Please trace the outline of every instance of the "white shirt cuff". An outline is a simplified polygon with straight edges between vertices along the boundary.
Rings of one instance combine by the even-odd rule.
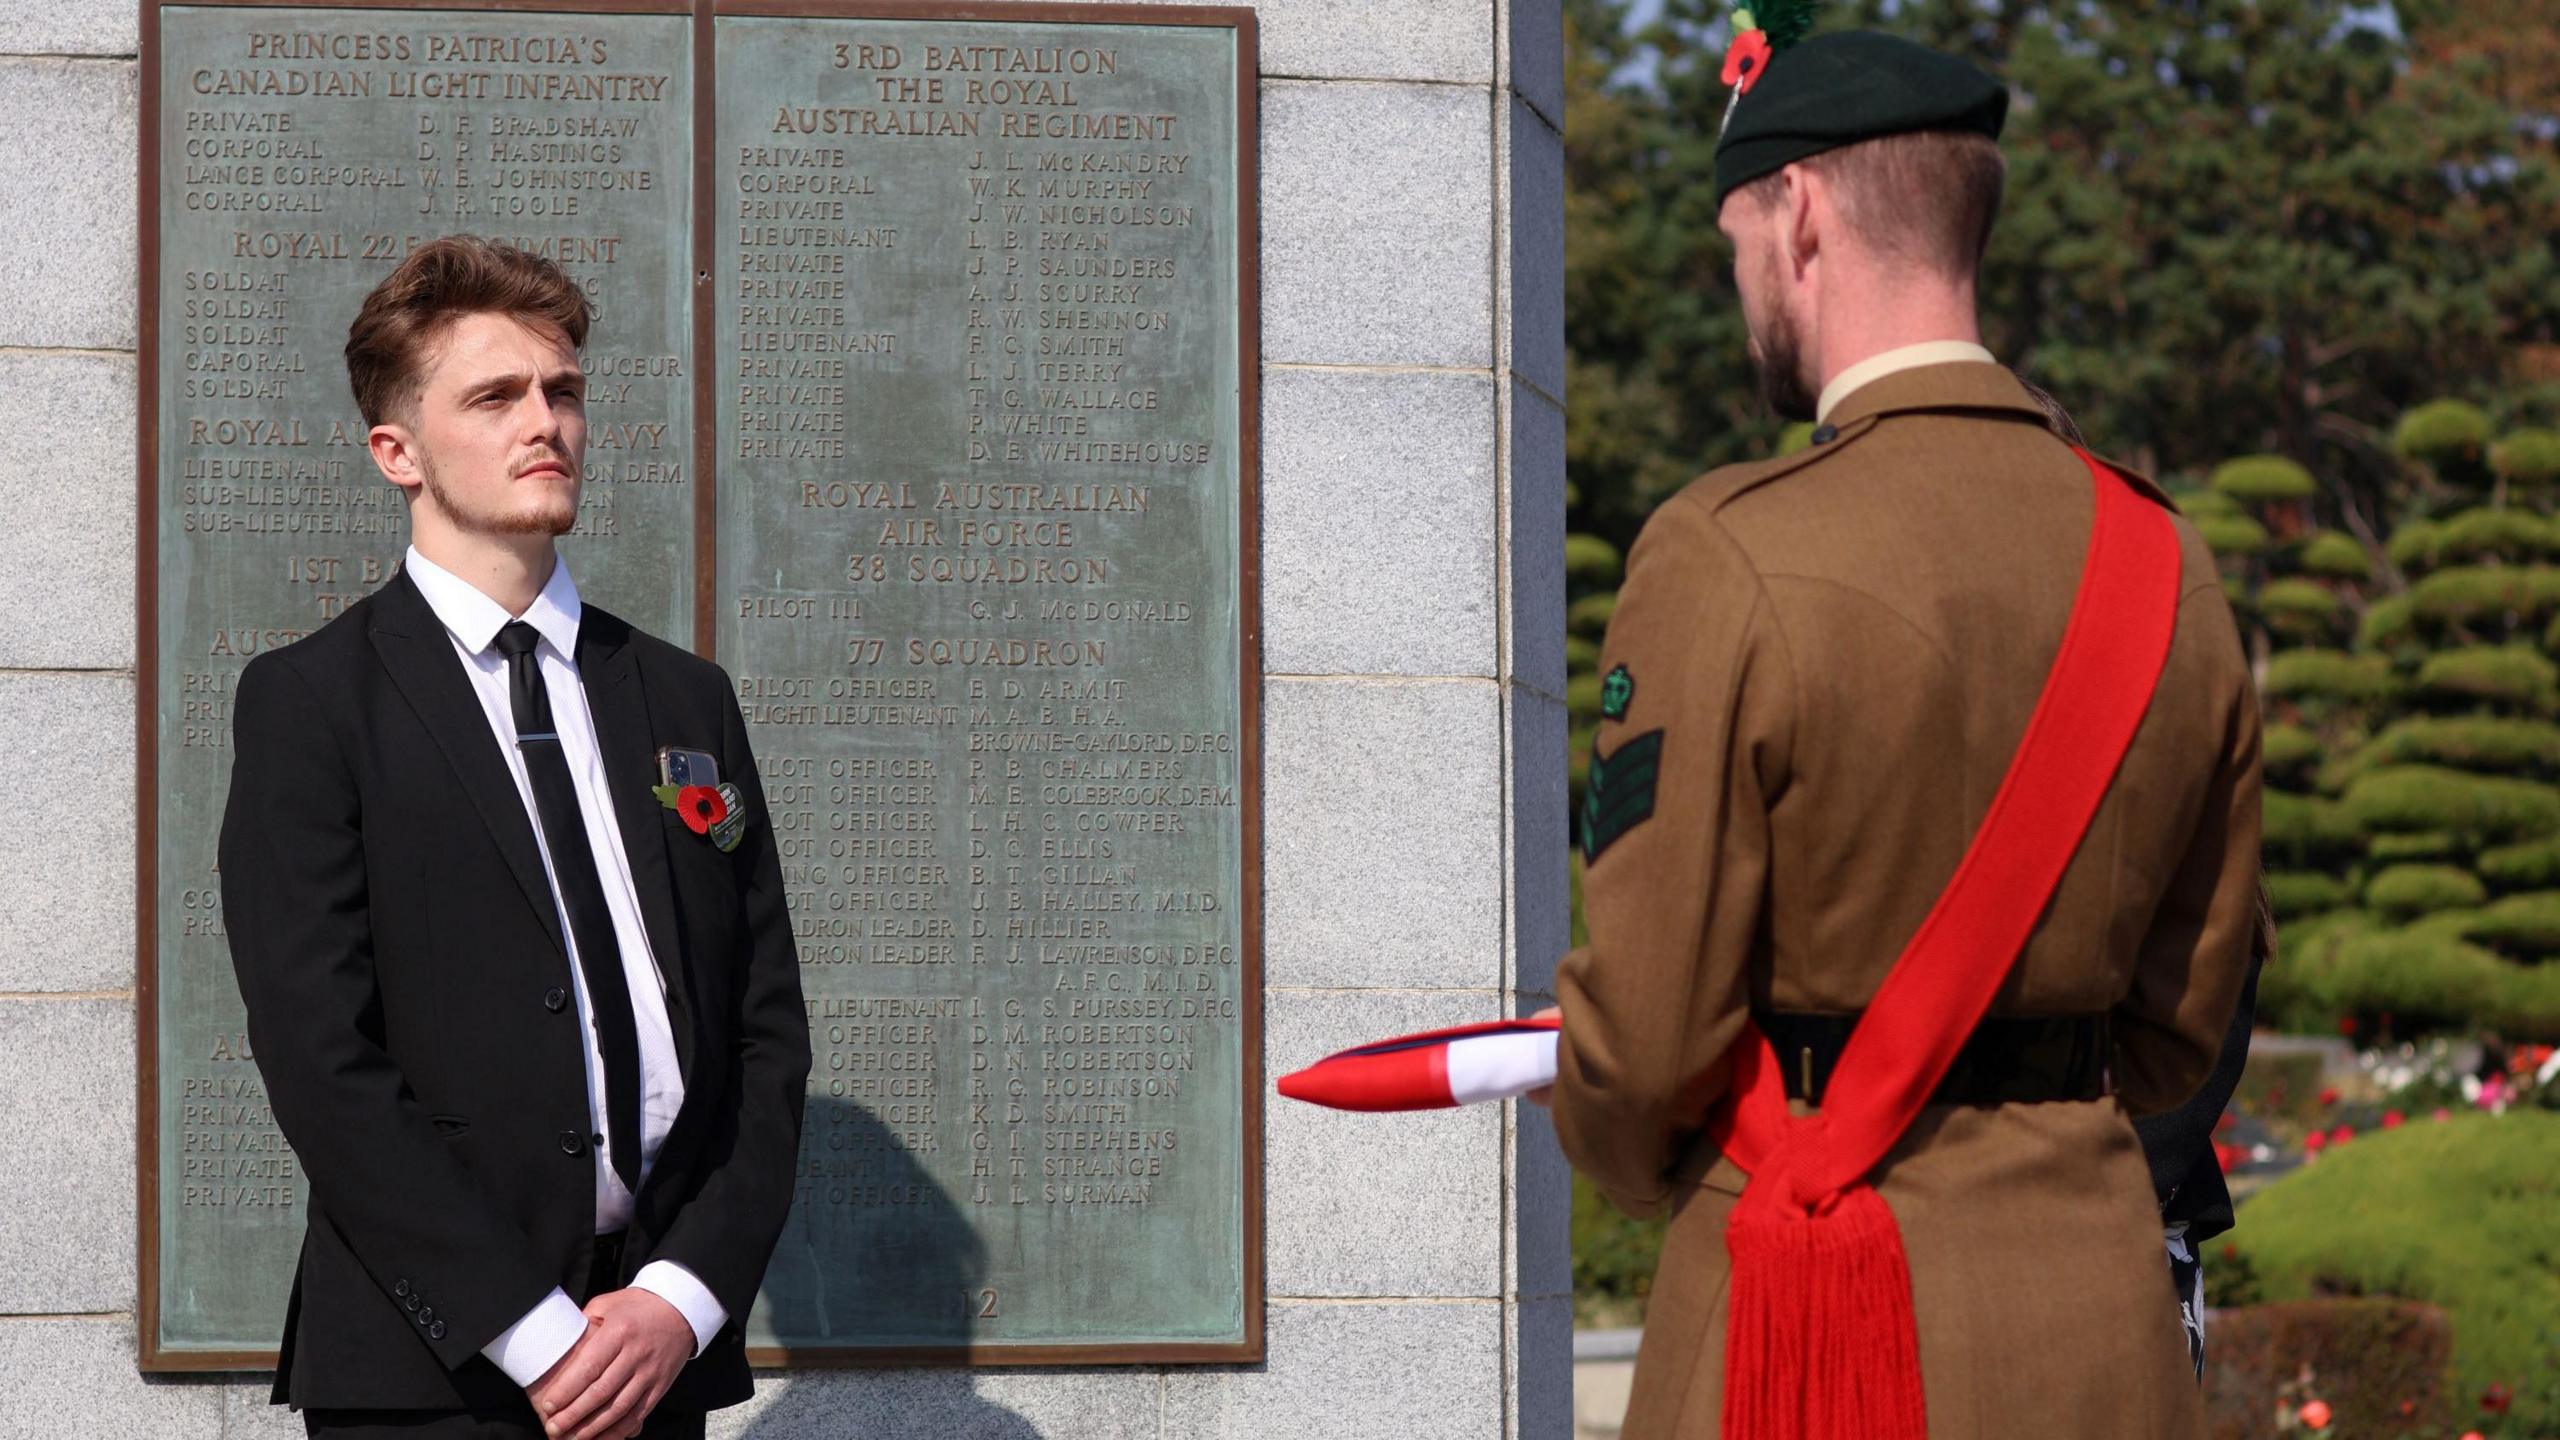
[[[530,1389],[564,1357],[586,1331],[589,1322],[581,1309],[562,1289],[556,1287],[528,1313],[483,1347],[481,1352],[522,1388]]]
[[[691,1271],[674,1261],[659,1259],[644,1264],[631,1281],[631,1288],[646,1290],[667,1301],[686,1319],[696,1339],[694,1354],[697,1358],[726,1323],[726,1309]]]

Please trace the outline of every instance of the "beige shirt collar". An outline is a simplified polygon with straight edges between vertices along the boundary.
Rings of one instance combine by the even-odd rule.
[[[1825,422],[1840,403],[1862,387],[1896,372],[1931,365],[1960,362],[1998,363],[1991,352],[1977,343],[1957,341],[1931,341],[1901,347],[1872,356],[1843,370],[1825,386],[1818,400],[1816,422]]]

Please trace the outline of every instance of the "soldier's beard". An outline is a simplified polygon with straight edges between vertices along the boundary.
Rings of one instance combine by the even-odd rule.
[[[1762,402],[1773,414],[1790,421],[1812,421],[1815,417],[1818,401],[1805,371],[1801,341],[1794,324],[1783,310],[1775,310],[1754,327],[1749,350],[1755,365]]]

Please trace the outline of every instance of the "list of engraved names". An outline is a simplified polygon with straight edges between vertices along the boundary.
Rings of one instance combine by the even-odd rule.
[[[975,1343],[1232,1339],[1241,1333],[1242,875],[1246,788],[1240,649],[1241,363],[1232,32],[1181,27],[738,18],[720,21],[717,159],[718,639],[756,745],[784,865],[816,1056],[797,1210],[773,1276],[772,1335],[796,1345],[966,1337]],[[795,1303],[794,1287],[899,1226],[966,1231],[974,1248],[967,1274],[925,1266],[946,1321]]]

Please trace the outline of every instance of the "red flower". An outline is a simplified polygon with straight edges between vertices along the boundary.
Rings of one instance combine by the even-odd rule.
[[[2358,1026],[2356,1020],[2351,1016],[2341,1016],[2336,1024],[2340,1034],[2351,1037],[2357,1033]]]
[[[2401,1111],[2395,1110],[2385,1111],[2381,1119],[2382,1128],[2388,1129],[2397,1128],[2405,1122],[2405,1116]]]
[[[2305,1137],[2303,1144],[2306,1155],[2315,1156],[2328,1144],[2328,1135],[2319,1131],[2313,1131]]]
[[[1757,28],[1736,34],[1728,49],[1721,76],[1722,83],[1746,94],[1765,71],[1773,52],[1765,33]]]
[[[2481,1397],[2481,1408],[2485,1411],[2501,1414],[2507,1413],[2512,1405],[2512,1394],[2504,1384],[2491,1384]]]
[[[2335,1086],[2325,1088],[2319,1092],[2318,1102],[2322,1107],[2334,1106],[2340,1098],[2340,1092]]]
[[[2227,1262],[2237,1261],[2240,1256],[2235,1242],[2226,1242],[2221,1248],[2222,1259]]]
[[[2325,1401],[2314,1399],[2305,1403],[2296,1414],[2306,1429],[2315,1430],[2326,1429],[2332,1418],[2332,1410]]]
[[[2417,1409],[2417,1402],[2412,1399],[2405,1399],[2399,1403],[2397,1408],[2400,1415],[2405,1418],[2415,1416]]]
[[[687,827],[698,835],[707,834],[710,828],[726,818],[727,806],[725,799],[715,787],[697,785],[685,787],[677,796],[676,810]]]
[[[2330,1140],[2333,1145],[2342,1144],[2354,1138],[2356,1133],[2352,1126],[2341,1125],[2331,1133]]]

